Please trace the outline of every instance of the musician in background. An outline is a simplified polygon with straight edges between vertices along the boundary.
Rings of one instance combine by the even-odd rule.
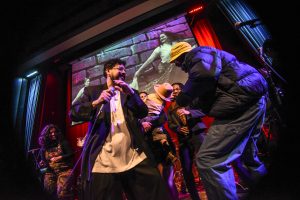
[[[268,83],[269,89],[269,94],[267,100],[267,104],[266,117],[263,129],[264,135],[260,139],[258,145],[262,153],[267,157],[271,158],[274,152],[276,151],[281,132],[283,132],[286,127],[286,118],[285,113],[287,113],[286,108],[284,93],[284,86],[288,85],[284,78],[283,69],[280,62],[279,50],[279,46],[277,42],[270,38],[265,40],[261,48],[259,49],[260,57],[263,62],[263,67],[259,69],[262,75],[264,76]]]
[[[264,67],[260,69],[260,71],[264,76],[268,82],[269,86],[269,90],[270,96],[275,107],[276,106],[280,110],[283,105],[284,95],[283,86],[287,83],[285,79],[284,80],[282,65],[281,67],[279,56],[279,48],[277,43],[272,39],[266,39],[260,49],[260,56],[263,62],[264,66]],[[268,59],[270,60],[270,64],[268,63]]]
[[[179,154],[183,172],[184,179],[192,200],[200,200],[196,186],[195,181],[194,175],[192,171],[193,161],[196,153],[199,149],[205,136],[205,132],[206,126],[200,119],[205,116],[199,109],[191,108],[190,106],[186,107],[182,107],[178,106],[176,102],[176,98],[181,91],[183,86],[183,83],[173,83],[172,86],[173,86],[172,101],[171,105],[168,107],[167,114],[169,128],[173,130],[177,135],[179,142]]]
[[[73,157],[73,152],[68,142],[64,139],[62,134],[60,130],[57,125],[51,124],[47,124],[43,129],[40,134],[39,140],[39,144],[41,148],[41,155],[42,159],[39,163],[41,167],[46,168],[44,176],[44,188],[47,193],[52,196],[60,200],[73,200],[74,196],[73,191],[73,180],[72,175]]]

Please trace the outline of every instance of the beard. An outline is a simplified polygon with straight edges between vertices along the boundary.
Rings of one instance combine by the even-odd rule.
[[[112,75],[109,77],[113,80],[120,80],[125,81],[125,75],[123,74],[115,74],[117,75]]]

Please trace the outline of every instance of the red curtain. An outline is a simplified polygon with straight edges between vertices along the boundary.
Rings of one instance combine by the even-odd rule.
[[[209,46],[214,47],[218,49],[222,49],[219,41],[217,36],[214,31],[210,23],[207,19],[203,18],[196,21],[193,27],[191,27],[195,37],[199,44],[199,45],[204,46]]]
[[[204,46],[209,46],[214,47],[218,49],[222,49],[221,45],[218,38],[213,29],[210,22],[205,18],[203,18],[196,21],[193,27],[191,27],[195,37],[199,44],[199,45]],[[205,123],[207,127],[210,127],[211,124],[214,120],[214,118],[205,116],[203,119],[204,124]]]
[[[43,75],[43,78],[40,91],[38,107],[36,111],[35,129],[32,136],[32,143],[36,148],[38,145],[38,140],[39,134],[46,124],[55,124],[62,129],[64,128],[64,111],[65,107],[63,103],[65,98],[63,86],[63,79],[59,73],[53,71],[49,71],[46,75]]]

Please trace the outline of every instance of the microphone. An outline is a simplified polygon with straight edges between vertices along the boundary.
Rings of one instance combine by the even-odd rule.
[[[100,107],[98,112],[96,116],[96,119],[99,117],[103,110],[104,104],[108,103],[107,102],[103,102]],[[114,94],[115,94],[115,89],[112,85],[110,88],[109,86],[109,90]]]
[[[260,56],[263,56],[263,47],[258,47],[257,49],[259,53]]]
[[[242,22],[235,22],[234,26],[236,30],[237,30],[242,27],[248,25],[252,28],[256,27],[257,25],[261,24],[261,21],[258,19],[253,19],[251,20],[250,20]]]
[[[27,152],[29,153],[33,153],[38,150],[40,150],[40,148],[34,148],[36,149],[32,149]]]

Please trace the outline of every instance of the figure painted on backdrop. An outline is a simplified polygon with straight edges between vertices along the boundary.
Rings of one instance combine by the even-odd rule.
[[[160,84],[166,82],[173,82],[178,81],[185,82],[187,79],[187,75],[174,66],[174,64],[170,64],[169,59],[170,61],[170,52],[172,45],[180,41],[189,40],[185,39],[181,35],[166,31],[160,34],[159,39],[160,45],[154,49],[152,53],[139,69],[135,72],[131,86],[138,90],[142,90],[148,92],[153,92],[153,84]],[[142,75],[146,74],[147,76],[151,74],[147,72],[150,70],[153,63],[156,59],[160,59],[159,65],[154,67],[157,72],[155,72],[159,77],[153,79],[142,88],[140,84]],[[196,42],[192,40],[188,42]]]
[[[264,120],[266,109],[266,96],[268,89],[266,80],[256,69],[245,63],[239,62],[235,56],[227,52],[210,47],[201,46],[193,49],[187,42],[181,42],[174,45],[171,50],[171,62],[173,62],[184,71],[188,73],[189,77],[176,101],[179,106],[188,106],[194,99],[198,98],[198,105],[204,113],[215,118],[209,129],[203,142],[196,156],[196,162],[202,182],[204,185],[208,199],[212,200],[223,199],[238,199],[236,189],[234,175],[231,163],[239,158],[242,160],[252,176],[254,183],[261,177],[266,174],[266,169],[263,163],[259,159],[257,155],[256,141],[260,134]]]
[[[84,80],[84,84],[83,86],[78,92],[75,98],[73,99],[72,104],[75,102],[82,96],[84,89],[90,85],[90,78],[85,78]],[[75,125],[80,123],[82,122],[76,122],[72,121],[71,125]]]
[[[163,125],[166,121],[166,116],[164,110],[163,110],[167,101],[170,101],[170,97],[173,90],[172,86],[168,83],[154,85],[154,93],[149,94],[143,98],[143,100],[147,106],[149,111],[147,117],[140,120],[144,130],[145,134],[145,139],[150,148],[154,155],[157,165],[157,167],[161,175],[164,179],[171,194],[173,199],[178,199],[178,192],[173,178],[174,174],[173,164],[176,166],[178,160],[175,155],[176,153],[175,147],[171,139],[164,129]],[[139,93],[142,97],[146,93]]]
[[[72,104],[78,100],[78,98],[80,98],[83,93],[84,89],[90,85],[90,79],[89,78],[85,78],[84,81],[84,85],[83,86],[78,92],[75,98],[73,99]]]
[[[89,121],[88,134],[84,142],[81,172],[82,186],[81,199],[87,200],[114,199],[123,199],[123,194],[125,194],[127,199],[159,199],[157,200],[169,199],[169,195],[162,179],[155,165],[152,154],[144,140],[141,125],[137,120],[144,117],[148,114],[148,109],[146,105],[139,96],[138,92],[130,87],[125,81],[126,72],[125,62],[119,59],[111,59],[104,64],[103,73],[106,78],[106,85],[90,86],[84,89],[82,96],[72,105],[70,114],[73,121]]]
[[[184,177],[185,183],[190,195],[193,200],[200,200],[197,188],[195,183],[195,179],[192,168],[195,155],[198,151],[204,139],[206,126],[202,121],[202,117],[206,115],[199,109],[195,108],[191,105],[185,107],[181,107],[176,103],[176,99],[182,89],[183,85],[182,83],[173,83],[172,103],[168,108],[167,113],[168,122],[169,128],[175,132],[177,136],[179,143],[179,154]]]
[[[41,167],[46,168],[44,175],[44,190],[51,196],[60,200],[73,200],[74,196],[73,185],[72,169],[73,163],[73,152],[68,142],[64,139],[62,134],[60,130],[56,125],[52,124],[47,124],[43,129],[40,134],[39,139],[39,144],[41,148],[41,155],[42,159],[39,163]]]

